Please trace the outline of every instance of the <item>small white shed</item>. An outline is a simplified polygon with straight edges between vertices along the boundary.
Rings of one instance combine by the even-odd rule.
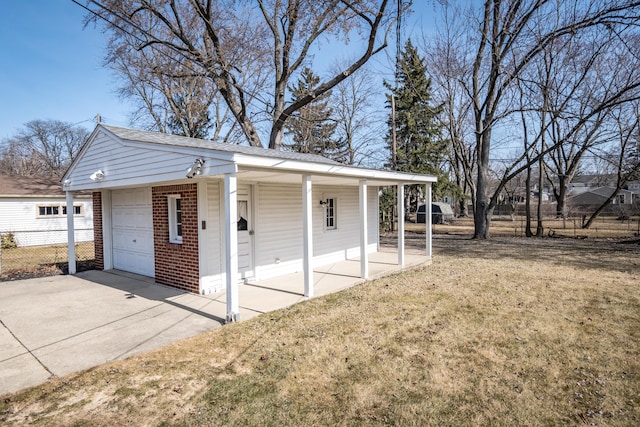
[[[159,283],[202,294],[226,290],[228,320],[238,317],[238,283],[272,278],[300,271],[304,272],[304,296],[313,297],[313,267],[356,257],[361,258],[361,277],[368,278],[368,255],[379,248],[378,205],[378,186],[398,186],[398,209],[403,209],[403,184],[424,184],[428,200],[436,177],[350,167],[319,156],[257,148],[103,125],[98,125],[63,178],[68,204],[73,204],[75,191],[93,191],[96,256],[97,268],[118,269],[153,277]],[[404,264],[404,233],[399,234],[398,263]],[[426,254],[431,255],[431,228],[427,223]],[[70,273],[76,271],[70,263]]]

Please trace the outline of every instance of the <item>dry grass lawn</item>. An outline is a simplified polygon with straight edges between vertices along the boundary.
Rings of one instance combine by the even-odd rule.
[[[35,246],[20,247],[8,249],[3,249],[0,253],[2,257],[0,276],[0,281],[5,280],[17,280],[32,277],[65,274],[68,268],[68,256],[66,243],[59,245]],[[93,264],[93,260],[95,256],[94,247],[94,243],[92,242],[80,242],[75,245],[76,255],[79,270],[86,264]]]
[[[568,425],[640,426],[640,245],[636,242],[501,238],[486,242],[435,236],[433,266],[378,280],[333,295],[318,298],[247,321],[227,326],[156,351],[52,381],[38,387],[0,398],[0,423],[7,425],[230,425],[290,426],[367,425],[465,426]]]

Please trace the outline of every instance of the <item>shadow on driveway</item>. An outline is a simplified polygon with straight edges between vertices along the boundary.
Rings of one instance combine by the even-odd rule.
[[[74,276],[53,276],[0,284],[0,393],[13,392],[26,387],[42,383],[52,376],[60,376],[161,347],[220,326],[224,323],[226,307],[224,302],[211,297],[192,294],[155,284],[152,279],[130,274],[98,271],[87,271]]]

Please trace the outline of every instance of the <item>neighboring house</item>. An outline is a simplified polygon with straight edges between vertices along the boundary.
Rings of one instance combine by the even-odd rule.
[[[68,236],[67,225],[65,194],[59,181],[46,178],[0,175],[0,234],[11,233],[18,246],[30,246],[56,244],[66,244]],[[93,221],[92,198],[90,193],[77,196],[73,204],[75,237],[76,242],[93,241]]]
[[[630,181],[627,185],[627,189],[631,191],[632,193],[631,199],[633,204],[640,204],[640,181]]]
[[[569,198],[569,201],[572,206],[581,210],[593,210],[605,203],[605,201],[615,192],[615,187],[606,186],[587,190]],[[633,202],[633,191],[622,189],[612,201],[611,205],[621,207],[630,207]]]
[[[153,277],[157,283],[204,294],[226,289],[228,319],[232,320],[238,317],[238,282],[273,278],[299,271],[303,272],[306,296],[313,296],[313,267],[360,256],[361,277],[368,278],[368,254],[379,249],[378,204],[378,187],[393,185],[398,187],[398,200],[403,201],[404,184],[423,184],[427,200],[431,200],[431,184],[437,180],[432,176],[383,171],[345,166],[320,156],[234,145],[164,134],[98,125],[63,178],[64,187],[70,196],[77,191],[93,190],[96,258],[97,268],[123,270]],[[426,253],[431,256],[431,225],[426,225]],[[404,258],[404,245],[399,243],[399,264]],[[70,261],[70,272],[76,268]]]

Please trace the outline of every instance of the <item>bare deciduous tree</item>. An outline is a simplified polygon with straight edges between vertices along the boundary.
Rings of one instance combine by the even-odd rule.
[[[471,100],[475,134],[474,149],[476,156],[476,194],[474,210],[475,238],[488,238],[492,213],[504,185],[511,179],[556,148],[562,141],[547,141],[548,117],[539,123],[539,138],[528,138],[531,149],[537,141],[537,153],[516,155],[510,167],[504,168],[502,176],[498,181],[491,179],[492,157],[495,153],[494,134],[505,134],[505,124],[513,124],[516,120],[514,116],[521,107],[517,101],[518,84],[544,54],[550,45],[559,40],[596,30],[609,37],[614,34],[622,39],[635,30],[640,14],[640,2],[614,2],[603,0],[555,2],[540,0],[508,1],[485,0],[481,11],[475,11],[472,6],[465,16],[464,32],[450,32],[457,38],[448,42],[458,63],[468,71],[469,77],[463,80],[463,91]],[[630,71],[635,67],[630,65],[627,74],[610,76],[612,83],[606,99],[597,100],[581,120],[588,121],[605,109],[636,98],[640,82],[636,73]],[[638,56],[628,55],[628,64],[638,64]],[[578,129],[578,124],[573,124],[566,135],[574,135]],[[533,110],[542,111],[542,104],[528,106]],[[512,130],[511,138],[522,137]]]
[[[386,34],[392,21],[387,8],[388,0],[331,0],[320,2],[312,0],[258,0],[254,2],[227,0],[141,0],[125,2],[118,0],[107,0],[103,2],[89,1],[96,14],[107,20],[109,28],[134,35],[138,43],[138,49],[168,48],[172,57],[179,62],[187,61],[192,67],[193,75],[209,78],[226,103],[250,145],[263,146],[256,122],[266,113],[270,118],[268,148],[279,149],[282,140],[285,122],[292,113],[330,90],[360,68],[374,55],[386,47]],[[289,103],[286,91],[294,75],[311,62],[310,54],[328,37],[344,41],[359,37],[365,43],[358,57],[342,70],[323,81],[313,93]],[[266,69],[275,78],[264,91],[255,85],[255,76]]]
[[[346,152],[346,163],[352,165],[372,165],[372,163],[381,163],[383,159],[375,159],[374,154],[381,149],[375,145],[379,140],[378,135],[383,132],[382,125],[386,117],[375,117],[375,110],[372,104],[379,90],[373,83],[367,68],[363,67],[346,80],[341,83],[333,90],[330,102],[332,106],[334,119],[336,123],[336,136],[344,141]],[[374,130],[379,126],[379,134]]]
[[[468,205],[470,197],[472,205],[475,205],[475,181],[474,177],[476,157],[473,131],[472,104],[470,98],[464,89],[464,82],[469,80],[470,68],[464,62],[467,56],[460,53],[469,46],[458,44],[460,37],[464,37],[465,26],[463,22],[464,16],[459,5],[451,3],[443,3],[442,16],[436,36],[432,38],[423,35],[423,43],[429,59],[428,68],[433,84],[433,93],[435,101],[443,107],[443,114],[438,116],[442,123],[445,136],[450,142],[449,164],[457,187],[457,194],[453,194],[458,206],[459,215],[464,217],[468,216]]]
[[[35,120],[25,124],[17,134],[4,140],[0,153],[0,171],[5,174],[31,176],[41,176],[61,178],[69,165],[90,134],[86,129],[72,124],[54,120]]]

